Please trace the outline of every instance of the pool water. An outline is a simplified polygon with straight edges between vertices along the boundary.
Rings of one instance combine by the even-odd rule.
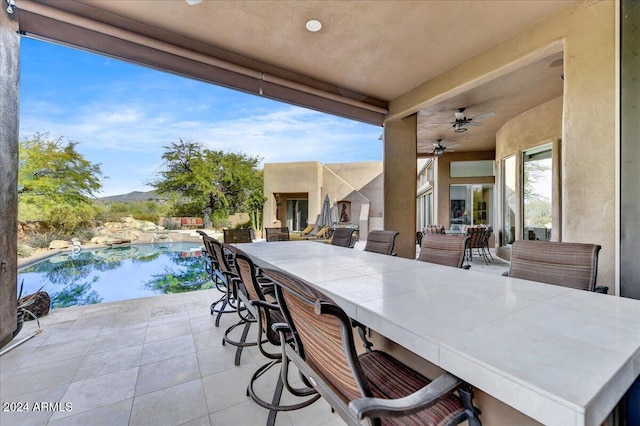
[[[83,250],[76,254],[68,253],[61,253],[24,268],[18,271],[18,291],[24,279],[23,296],[37,291],[41,288],[49,294],[51,299],[51,308],[57,308],[123,300],[164,294],[185,292],[211,288],[212,284],[205,269],[205,262],[201,255],[201,244],[180,242],[159,245],[153,244],[138,244],[91,250]]]

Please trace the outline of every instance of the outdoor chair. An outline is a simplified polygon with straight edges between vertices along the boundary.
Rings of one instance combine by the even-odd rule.
[[[344,247],[353,248],[352,242],[354,242],[356,230],[351,228],[337,228],[334,232],[331,241],[331,245],[334,245]]]
[[[486,229],[483,247],[483,252],[485,253],[485,257],[489,257],[493,260],[495,260],[492,255],[489,248],[489,241],[491,236],[493,232],[493,230],[492,226],[487,226]]]
[[[466,420],[473,426],[481,425],[478,416],[479,410],[472,405],[473,393],[471,387],[453,375],[446,373],[431,381],[387,353],[377,350],[366,352],[359,356],[356,352],[350,319],[342,309],[327,296],[304,281],[288,273],[269,269],[263,272],[274,281],[277,299],[294,340],[293,344],[283,344],[283,377],[288,369],[289,362],[293,362],[318,392],[342,418],[349,425],[361,425],[364,418],[375,425],[410,425],[425,424],[432,425],[457,424]]]
[[[366,251],[395,256],[396,255],[393,251],[395,239],[399,233],[395,231],[375,230],[369,232],[364,250]]]
[[[211,237],[203,231],[196,231],[202,236],[204,248],[203,252],[205,261],[205,268],[210,278],[218,290],[223,293],[221,297],[213,302],[210,306],[210,311],[211,315],[217,314],[215,324],[218,328],[220,321],[221,315],[227,313],[233,313],[237,308],[234,301],[231,296],[231,291],[232,285],[229,281],[232,279],[231,272],[222,260],[224,251],[217,248],[220,244],[218,241]]]
[[[470,265],[463,265],[466,257],[465,255],[467,244],[469,240],[468,236],[449,235],[441,234],[425,234],[422,239],[421,249],[418,260],[441,265],[467,269],[469,269]]]
[[[305,407],[320,398],[310,386],[298,389],[287,385],[287,389],[296,396],[306,397],[311,395],[311,398],[299,403],[281,406],[280,401],[284,385],[283,374],[279,375],[271,402],[264,401],[254,390],[254,383],[270,369],[282,362],[282,351],[276,352],[269,352],[265,347],[266,342],[278,347],[293,339],[288,327],[282,328],[284,318],[273,293],[269,294],[264,291],[264,284],[258,280],[258,271],[251,258],[242,253],[236,253],[235,260],[237,270],[240,277],[238,292],[240,298],[258,324],[258,335],[256,342],[261,354],[270,360],[257,369],[251,378],[246,393],[259,405],[270,410],[267,425],[273,425],[278,411],[289,411]]]
[[[277,228],[265,228],[266,240],[267,242],[280,241],[290,241],[290,236],[288,227],[281,227]]]
[[[489,233],[488,228],[479,226],[471,226],[466,229],[466,234],[469,238],[467,245],[468,257],[470,262],[473,258],[473,249],[476,249],[477,254],[482,257],[487,265],[489,261],[485,251],[485,246],[487,242]]]
[[[512,243],[511,254],[511,262],[509,270],[504,275],[515,278],[519,278],[578,289],[587,290],[605,294],[609,291],[607,286],[596,286],[598,260],[598,256],[601,246],[593,244],[542,241],[517,240]]]
[[[216,275],[220,281],[224,282],[224,294],[222,298],[211,305],[210,308],[211,315],[217,313],[215,324],[218,328],[222,314],[232,313],[238,310],[240,306],[234,291],[235,281],[238,281],[238,276],[232,264],[233,254],[226,250],[222,243],[210,237],[209,246],[215,259],[216,267]]]
[[[445,229],[444,225],[427,225],[423,228],[423,232],[418,232],[416,233],[417,239],[417,244],[421,246],[422,239],[424,235],[429,234],[445,234]]]
[[[224,229],[223,232],[224,237],[223,238],[224,243],[230,244],[241,243],[251,243],[252,241],[251,228],[239,228],[237,229]]]

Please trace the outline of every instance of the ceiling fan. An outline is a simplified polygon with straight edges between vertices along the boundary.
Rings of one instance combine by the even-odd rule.
[[[459,133],[465,132],[468,130],[468,126],[480,126],[484,123],[477,121],[482,119],[491,117],[497,114],[492,111],[470,117],[466,117],[464,114],[465,108],[458,108],[457,112],[455,112],[455,121],[451,122],[435,123],[432,124],[451,124],[454,132]]]
[[[442,140],[443,139],[437,139],[433,144],[433,148],[427,152],[430,156],[437,157],[441,156],[446,152],[444,151],[450,152],[454,152],[455,150],[456,149],[451,149],[460,145],[456,144],[447,146],[441,144]]]

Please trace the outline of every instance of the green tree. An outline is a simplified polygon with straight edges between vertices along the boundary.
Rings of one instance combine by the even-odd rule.
[[[78,143],[66,140],[62,137],[53,138],[48,134],[35,133],[32,137],[21,140],[19,147],[19,166],[18,187],[19,203],[29,206],[37,206],[41,219],[48,221],[56,228],[69,232],[82,223],[91,219],[95,213],[91,200],[101,188],[101,180],[104,176],[101,171],[100,166],[85,159],[76,149]]]
[[[198,143],[181,140],[166,147],[162,157],[164,162],[157,179],[151,183],[160,194],[171,196],[174,204],[183,212],[187,206],[189,211],[196,211],[204,217],[205,225],[210,228],[213,219],[219,219],[235,212],[249,211],[252,204],[247,200],[254,200],[256,196],[261,197],[263,184],[262,173],[258,168],[261,159],[241,153],[226,153],[220,150],[211,150]]]

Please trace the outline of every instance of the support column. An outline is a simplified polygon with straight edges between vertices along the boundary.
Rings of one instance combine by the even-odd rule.
[[[385,123],[384,134],[384,229],[389,230],[399,231],[394,250],[399,256],[413,259],[416,255],[416,213],[417,157],[417,116],[414,114],[404,119]]]
[[[640,72],[640,29],[637,24],[640,18],[640,2],[624,0],[621,4],[621,134],[621,193],[620,204],[621,208],[620,225],[620,296],[640,299],[640,264],[638,260],[638,249],[640,245],[640,146],[638,142],[640,138],[640,125],[638,121],[638,111],[640,107],[640,90],[637,79]]]
[[[16,327],[16,319],[17,245],[17,193],[19,122],[19,74],[20,38],[16,31],[17,27],[16,23],[6,11],[6,2],[3,2],[0,12],[0,348],[12,339],[12,334]]]

